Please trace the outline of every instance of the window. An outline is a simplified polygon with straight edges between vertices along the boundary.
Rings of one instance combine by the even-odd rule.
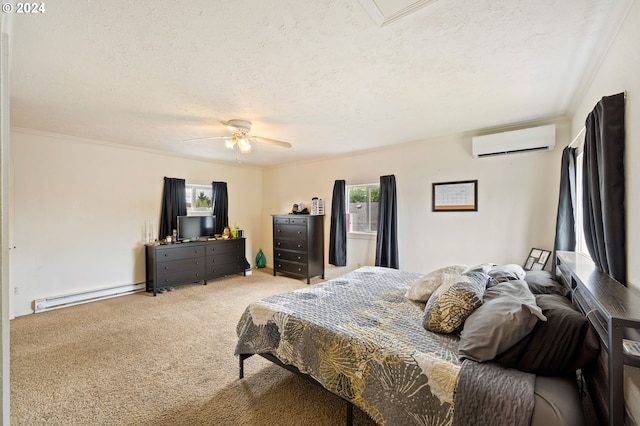
[[[582,184],[583,174],[583,153],[580,148],[576,156],[576,194],[575,217],[576,246],[575,251],[590,259],[590,255],[585,240],[583,222],[583,210],[582,206],[583,200]]]
[[[377,231],[378,218],[379,184],[364,184],[362,185],[347,185],[347,194],[348,232],[353,233],[375,234]]]
[[[188,215],[195,215],[212,214],[212,185],[185,184],[186,202]]]

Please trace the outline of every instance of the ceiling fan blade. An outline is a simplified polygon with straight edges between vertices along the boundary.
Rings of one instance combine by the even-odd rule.
[[[187,139],[182,142],[199,141],[205,140],[224,139],[230,139],[230,136],[216,136],[214,137],[208,137],[191,139]]]
[[[268,144],[285,148],[291,148],[292,146],[290,143],[272,139],[258,136],[253,136],[249,139],[256,141],[257,142]]]

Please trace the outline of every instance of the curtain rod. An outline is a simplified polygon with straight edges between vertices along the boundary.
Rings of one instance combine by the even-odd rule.
[[[585,131],[586,130],[584,125],[575,137],[567,147],[571,147],[576,143],[579,138]],[[624,93],[624,98],[626,101],[627,95],[627,90],[624,90],[623,95]]]
[[[572,147],[580,137],[585,131],[586,130],[584,126],[583,126],[576,136],[571,142],[568,146],[568,147]]]

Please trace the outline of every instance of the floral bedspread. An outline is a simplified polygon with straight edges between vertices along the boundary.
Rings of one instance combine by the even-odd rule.
[[[458,336],[437,334],[425,330],[422,325],[423,305],[410,301],[403,296],[414,280],[420,278],[421,274],[380,267],[363,267],[341,277],[297,291],[271,296],[254,303],[247,308],[237,326],[238,340],[236,354],[272,353],[284,363],[295,366],[301,371],[312,376],[327,389],[350,401],[367,413],[380,425],[451,425],[453,418],[454,395],[461,366],[458,356]]]

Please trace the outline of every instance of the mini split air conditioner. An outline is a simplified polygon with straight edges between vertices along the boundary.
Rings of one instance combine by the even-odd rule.
[[[472,138],[472,154],[475,158],[480,157],[521,152],[537,150],[552,150],[555,146],[555,125],[546,125],[530,128],[479,136]]]

